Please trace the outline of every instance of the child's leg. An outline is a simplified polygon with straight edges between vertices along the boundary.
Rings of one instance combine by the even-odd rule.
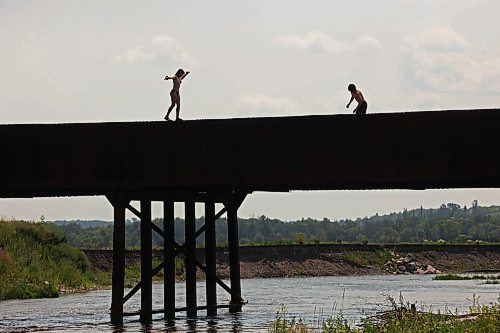
[[[181,119],[179,118],[180,112],[180,99],[179,97],[177,101],[176,114],[176,120]]]
[[[168,109],[166,116],[163,118],[166,120],[170,119],[169,118],[169,116],[172,110],[175,105],[176,104],[171,104],[169,108]]]
[[[174,96],[171,92],[170,97],[171,95],[171,104],[169,108],[168,107],[168,111],[164,119],[167,120],[169,119],[169,116],[171,112],[176,104],[176,100],[175,95]]]

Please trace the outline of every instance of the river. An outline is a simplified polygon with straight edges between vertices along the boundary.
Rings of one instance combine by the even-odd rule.
[[[187,320],[184,313],[178,313],[174,323],[163,322],[161,315],[156,316],[151,326],[147,327],[140,324],[137,317],[127,317],[122,328],[113,327],[109,322],[109,310],[111,295],[109,290],[67,295],[56,299],[16,300],[0,302],[0,332],[29,332],[33,331],[54,332],[136,332],[140,331],[187,332],[267,332],[268,322],[272,320],[282,304],[287,305],[288,315],[302,318],[310,322],[314,322],[330,314],[338,314],[340,310],[351,325],[358,323],[362,317],[390,309],[388,295],[399,301],[400,293],[406,302],[417,302],[417,309],[422,303],[434,310],[457,310],[461,313],[466,313],[474,294],[482,305],[498,301],[500,286],[493,284],[484,284],[484,281],[465,280],[455,281],[433,281],[431,276],[403,275],[386,275],[384,276],[360,276],[256,279],[242,280],[243,298],[248,301],[241,314],[229,314],[226,309],[219,309],[219,315],[214,318],[206,318],[204,310],[199,312],[200,317],[196,320]],[[153,308],[162,308],[163,284],[155,284],[153,288],[154,298]],[[185,304],[184,292],[185,288],[184,283],[177,283],[177,307]],[[126,303],[125,311],[137,310],[141,298],[137,295]],[[204,304],[204,283],[200,282],[198,286],[198,304]],[[219,287],[218,303],[227,303],[229,296]]]

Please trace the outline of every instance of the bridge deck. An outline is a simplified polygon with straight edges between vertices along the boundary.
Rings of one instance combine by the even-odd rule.
[[[284,117],[212,120],[198,120],[179,122],[146,122],[0,125],[0,197],[64,196],[73,195],[99,195],[117,191],[132,193],[178,191],[279,191],[300,190],[437,188],[500,187],[500,130],[500,109],[484,109],[380,114]]]

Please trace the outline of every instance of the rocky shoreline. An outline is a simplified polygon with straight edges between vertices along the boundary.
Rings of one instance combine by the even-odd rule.
[[[410,274],[425,274],[482,272],[500,272],[500,245],[381,245],[347,244],[319,244],[317,245],[295,245],[240,247],[240,271],[242,279],[259,278],[322,276],[351,275]],[[94,270],[107,271],[112,271],[112,250],[85,250]],[[228,254],[226,249],[217,249],[217,274],[219,278],[229,278]],[[140,251],[127,251],[126,256],[127,264],[140,260]],[[204,254],[200,248],[197,253],[198,259],[203,262]],[[155,257],[161,259],[162,251],[153,251]]]
[[[407,255],[398,259],[394,258],[389,261],[385,264],[386,271],[395,274],[416,274],[420,275],[435,274],[440,274],[441,272],[440,270],[435,268],[429,264],[422,264],[415,259],[412,254],[408,253]]]

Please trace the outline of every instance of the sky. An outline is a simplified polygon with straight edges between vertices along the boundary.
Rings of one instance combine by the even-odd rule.
[[[500,23],[498,19],[500,0],[417,0],[337,1],[333,0],[171,1],[56,1],[0,0],[0,123],[52,123],[162,120],[168,107],[171,82],[162,80],[165,75],[173,75],[178,68],[191,71],[181,87],[181,116],[185,119],[223,118],[319,114],[347,114],[353,111],[345,107],[349,99],[347,85],[354,82],[368,100],[368,113],[455,109],[500,108]],[[500,204],[500,191],[493,189],[397,191],[342,191],[275,193],[253,193],[246,199],[239,212],[241,217],[264,215],[289,220],[307,217],[338,219],[360,217],[419,207],[436,207],[447,201],[470,206],[472,200],[478,200],[480,205]],[[111,207],[103,197],[86,198],[0,199],[0,216],[36,220],[42,215],[47,219],[112,219]],[[182,216],[182,207],[176,206],[177,214]]]

